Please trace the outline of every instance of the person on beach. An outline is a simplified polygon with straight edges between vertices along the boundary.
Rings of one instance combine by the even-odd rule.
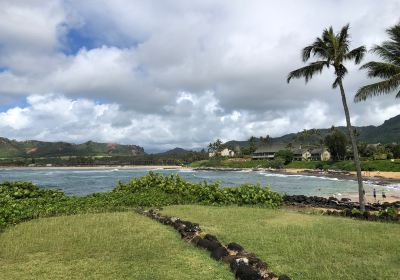
[[[374,201],[376,202],[376,190],[374,187],[373,192]]]
[[[385,200],[386,198],[386,196],[385,191],[382,191],[382,199]]]

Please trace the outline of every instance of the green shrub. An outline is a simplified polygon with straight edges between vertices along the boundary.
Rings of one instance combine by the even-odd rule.
[[[187,182],[177,175],[165,176],[151,172],[145,176],[136,178],[125,184],[119,182],[113,191],[104,193],[97,193],[82,197],[68,196],[58,190],[42,189],[29,182],[8,182],[0,183],[0,230],[6,226],[35,218],[93,212],[120,211],[139,206],[150,207],[194,203],[208,205],[257,205],[265,207],[277,207],[283,202],[280,195],[258,185],[248,184],[236,187],[221,187],[219,183],[195,183]]]
[[[361,214],[360,210],[356,208],[352,208],[351,213],[353,216]]]
[[[126,184],[119,182],[113,192],[123,192],[134,193],[160,190],[165,193],[177,195],[183,203],[197,203],[209,205],[227,205],[231,204],[240,205],[261,205],[269,207],[278,207],[282,202],[282,197],[277,193],[273,192],[267,187],[262,187],[258,185],[247,184],[235,187],[221,187],[218,182],[210,184],[206,182],[200,183],[194,183],[183,180],[179,175],[174,175],[164,176],[160,174],[150,172],[145,176],[134,179]]]

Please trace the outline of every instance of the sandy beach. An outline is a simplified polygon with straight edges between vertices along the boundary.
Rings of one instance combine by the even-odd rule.
[[[392,172],[372,171],[362,171],[362,176],[365,178],[373,179],[373,178],[377,179],[375,178],[393,179],[400,180],[400,172]],[[296,173],[296,174],[300,173],[304,173],[308,171],[310,169],[285,169],[285,172],[290,173]],[[356,172],[350,171],[352,172],[348,172],[353,176],[356,176]]]

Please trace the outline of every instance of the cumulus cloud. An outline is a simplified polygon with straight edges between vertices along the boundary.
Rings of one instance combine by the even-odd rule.
[[[0,2],[0,102],[4,104],[0,119],[1,134],[6,137],[63,140],[78,142],[87,140],[110,141],[140,144],[150,148],[179,146],[190,147],[203,146],[214,139],[245,139],[252,135],[270,135],[275,136],[308,128],[345,124],[339,93],[330,88],[334,75],[328,72],[316,77],[306,86],[303,81],[294,81],[287,86],[285,79],[288,72],[302,65],[299,54],[301,49],[321,33],[322,29],[330,25],[337,29],[347,23],[351,24],[352,42],[354,47],[365,43],[368,47],[385,39],[385,28],[398,22],[399,1],[358,0],[354,1],[285,0],[277,2],[267,1],[190,1],[171,0],[165,1],[111,1],[10,1]],[[393,104],[393,95],[359,104],[353,104],[352,97],[359,86],[367,82],[365,75],[354,66],[349,66],[350,72],[345,81],[351,111],[355,125],[377,124],[398,113],[398,106]],[[21,101],[26,98],[26,104],[7,106]]]

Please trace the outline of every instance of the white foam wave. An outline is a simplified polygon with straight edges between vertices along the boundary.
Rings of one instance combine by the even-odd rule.
[[[197,172],[195,170],[191,169],[176,169],[181,173],[190,173]]]
[[[400,185],[386,185],[388,186],[384,186],[384,188],[392,190],[400,190]]]
[[[289,174],[271,173],[261,172],[258,174],[268,177],[272,177],[291,178],[295,177],[300,178],[312,178],[324,180],[339,181],[343,181],[343,180],[333,177],[316,176],[310,175],[293,174]]]

